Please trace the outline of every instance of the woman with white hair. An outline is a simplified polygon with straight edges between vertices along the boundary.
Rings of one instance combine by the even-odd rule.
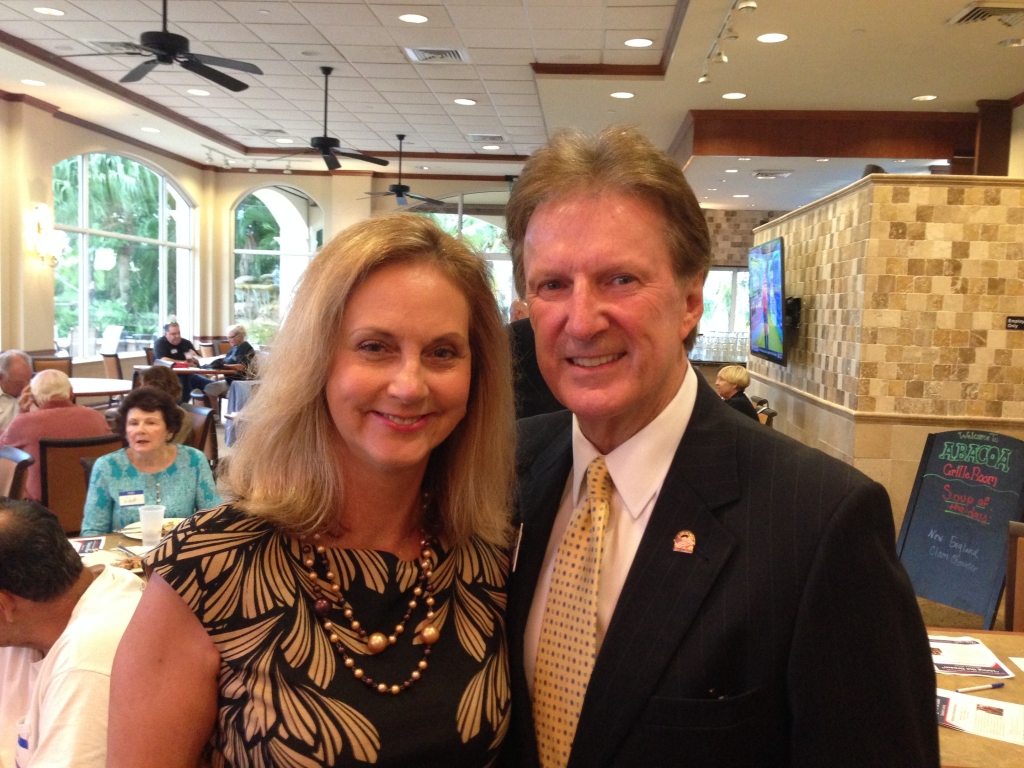
[[[247,331],[243,325],[237,324],[228,329],[227,334],[229,340],[232,345],[220,364],[215,369],[223,372],[225,377],[221,380],[213,380],[200,375],[192,375],[190,379],[190,388],[195,389],[201,389],[209,398],[216,398],[227,392],[231,381],[249,377],[249,370],[255,355],[255,350],[246,340]]]

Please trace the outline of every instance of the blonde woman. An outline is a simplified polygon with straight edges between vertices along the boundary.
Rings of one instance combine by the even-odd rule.
[[[716,376],[715,388],[720,397],[729,405],[741,413],[759,421],[756,410],[749,398],[745,395],[744,390],[750,385],[750,376],[743,366],[733,365],[721,368]]]
[[[275,344],[228,474],[238,500],[183,523],[148,559],[151,583],[117,653],[111,687],[109,766],[193,767],[202,753],[212,766],[489,765],[508,728],[509,702],[504,621],[508,498],[515,442],[508,344],[484,262],[426,218],[400,214],[362,222],[339,234],[310,264]]]

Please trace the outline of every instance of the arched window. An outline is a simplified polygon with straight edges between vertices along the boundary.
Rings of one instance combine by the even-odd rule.
[[[64,233],[68,241],[55,271],[55,345],[75,356],[88,356],[111,351],[141,349],[150,345],[163,323],[176,316],[187,334],[190,330],[193,261],[192,210],[181,192],[165,178],[135,160],[113,154],[93,153],[66,159],[53,167],[53,184],[55,229]]]
[[[235,277],[234,322],[246,325],[250,342],[264,344],[271,340],[285,314],[296,285],[316,250],[323,244],[323,213],[314,201],[299,190],[281,186],[273,186],[254,191],[237,206],[235,213]]]

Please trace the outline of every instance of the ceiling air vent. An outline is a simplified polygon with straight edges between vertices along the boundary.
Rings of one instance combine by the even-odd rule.
[[[502,135],[492,134],[467,134],[468,140],[472,143],[500,143],[506,141]]]
[[[458,49],[426,48],[404,48],[405,51],[410,60],[416,63],[432,64],[443,63],[469,63],[469,58],[467,53]]]
[[[960,25],[993,18],[997,19],[1006,26],[1014,26],[1024,21],[1024,2],[1008,2],[1004,0],[977,0],[970,3],[961,11],[948,21],[948,25]]]
[[[758,170],[753,173],[753,176],[758,179],[771,179],[784,178],[788,177],[792,174],[792,170]]]
[[[288,134],[285,130],[277,128],[267,128],[263,129],[253,129],[254,133],[261,136],[287,136]]]
[[[82,41],[88,46],[100,53],[114,54],[133,53],[148,53],[135,43],[127,41]]]

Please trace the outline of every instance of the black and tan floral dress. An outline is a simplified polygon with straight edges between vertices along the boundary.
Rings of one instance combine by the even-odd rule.
[[[399,695],[381,694],[355,679],[313,615],[314,594],[308,568],[302,565],[300,541],[280,534],[271,525],[227,505],[192,516],[147,557],[147,563],[183,598],[203,624],[221,655],[217,726],[205,755],[214,768],[313,768],[371,763],[382,766],[486,766],[493,762],[509,723],[510,703],[504,617],[508,560],[505,552],[476,539],[459,548],[436,547],[434,625],[441,630],[421,679]],[[359,620],[366,629],[388,631],[401,621],[419,568],[386,552],[330,549],[325,554]],[[426,609],[421,601],[396,645],[372,657],[354,632],[340,632],[347,651],[376,680],[401,683],[423,657],[416,626],[423,622]],[[317,563],[320,582],[326,593],[329,584]],[[330,615],[341,621],[340,609]]]

